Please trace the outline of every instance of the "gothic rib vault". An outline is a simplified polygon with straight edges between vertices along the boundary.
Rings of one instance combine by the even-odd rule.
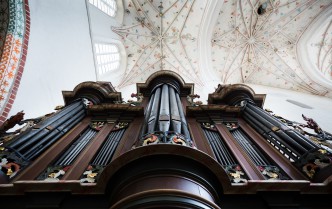
[[[316,28],[319,33],[307,42],[301,41],[302,37],[307,35],[307,30],[314,22],[331,9],[332,2],[328,0],[311,1],[287,0],[251,0],[235,1],[231,0],[219,1],[175,0],[171,1],[141,0],[124,0],[124,21],[122,26],[111,29],[120,36],[126,49],[127,55],[127,66],[121,82],[117,87],[119,89],[135,83],[144,81],[153,73],[159,70],[168,70],[173,71],[183,76],[186,81],[194,83],[199,87],[208,86],[211,79],[219,83],[240,83],[257,84],[332,97],[331,72],[331,14],[324,19],[324,24],[317,24]],[[309,44],[314,52],[307,56],[299,48]],[[207,24],[214,28],[207,35],[203,35],[207,28]],[[304,59],[310,62],[314,68],[302,63]],[[310,73],[316,73],[320,79],[314,79]],[[211,20],[205,17],[211,14],[219,14],[213,16]],[[325,83],[319,82],[325,79]],[[264,8],[260,8],[263,4]]]

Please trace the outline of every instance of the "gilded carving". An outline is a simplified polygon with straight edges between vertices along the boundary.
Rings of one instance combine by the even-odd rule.
[[[80,181],[82,183],[96,183],[99,176],[102,171],[103,171],[104,167],[104,166],[93,165],[89,165],[86,170],[82,175]]]
[[[57,182],[61,180],[61,179],[70,168],[70,166],[50,166],[52,167],[48,167],[37,179],[37,180],[41,180],[49,182]]]
[[[152,144],[156,144],[160,141],[159,140],[158,136],[153,134],[150,134],[146,136],[143,141],[143,146],[149,145]]]
[[[247,181],[245,173],[244,173],[239,165],[229,165],[224,167],[225,171],[228,173],[230,180],[231,178],[232,183],[246,183]]]

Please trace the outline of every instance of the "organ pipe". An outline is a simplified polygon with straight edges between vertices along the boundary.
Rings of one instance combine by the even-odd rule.
[[[169,130],[170,126],[170,115],[169,96],[169,91],[168,85],[164,84],[162,87],[162,92],[160,104],[159,117],[158,123],[160,131],[165,132]]]
[[[181,133],[181,126],[180,117],[179,108],[177,103],[174,89],[172,87],[170,88],[169,89],[170,100],[171,112],[171,119],[172,129],[176,132]]]
[[[179,94],[176,94],[176,98],[179,110],[180,118],[182,126],[181,127],[182,129],[181,130],[183,134],[184,134],[186,138],[190,139],[190,135],[187,124],[186,120],[182,106],[181,100],[180,99]]]
[[[148,125],[148,133],[151,133],[155,131],[156,123],[158,115],[157,115],[158,113],[160,101],[161,89],[159,88],[155,91],[155,95],[152,101],[151,99],[150,102],[152,102],[150,116],[149,114]]]

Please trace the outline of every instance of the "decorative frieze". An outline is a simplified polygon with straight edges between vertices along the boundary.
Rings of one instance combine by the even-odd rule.
[[[141,138],[141,146],[144,146],[156,144],[172,144],[186,146],[190,147],[195,148],[194,145],[191,140],[188,140],[184,135],[173,131],[168,131],[164,132],[158,131],[160,132],[155,132],[148,134],[147,134]]]

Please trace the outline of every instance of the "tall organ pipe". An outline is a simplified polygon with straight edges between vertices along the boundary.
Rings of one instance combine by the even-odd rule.
[[[169,89],[171,112],[171,119],[172,129],[176,132],[181,133],[181,126],[180,117],[179,108],[177,103],[174,89],[171,86]]]
[[[148,133],[151,133],[155,131],[157,116],[158,118],[158,112],[159,108],[160,100],[161,91],[160,88],[158,88],[155,93],[154,99],[149,102],[153,101],[152,102],[151,111],[149,116],[148,123]]]
[[[159,117],[159,130],[165,132],[169,130],[170,126],[170,114],[169,97],[169,93],[168,89],[169,89],[167,84],[164,84],[162,87],[162,91],[160,108]]]
[[[294,130],[291,129],[282,122],[278,120],[274,117],[262,109],[256,106],[252,101],[248,101],[245,106],[243,110],[243,118],[258,132],[276,149],[292,162],[296,161],[295,162],[307,153],[320,148],[320,147],[308,139],[303,135]]]
[[[97,133],[98,132],[90,128],[89,128],[69,147],[69,148],[56,162],[54,165],[62,165],[60,166],[66,165],[70,165],[79,154],[91,140],[93,138],[94,138]]]
[[[149,102],[147,108],[147,109],[144,114],[145,114],[145,121],[148,121],[149,118],[151,113],[152,106],[152,102]],[[147,123],[145,123],[144,122],[143,127],[141,131],[141,134],[139,135],[143,136],[143,135],[146,131],[147,127]],[[151,97],[151,101],[155,100],[154,99],[155,94],[152,94]]]
[[[176,98],[179,110],[180,118],[182,124],[181,129],[182,127],[182,132],[185,136],[186,138],[190,139],[190,135],[187,124],[185,116],[183,111],[182,104],[180,99],[179,94],[176,94]]]

